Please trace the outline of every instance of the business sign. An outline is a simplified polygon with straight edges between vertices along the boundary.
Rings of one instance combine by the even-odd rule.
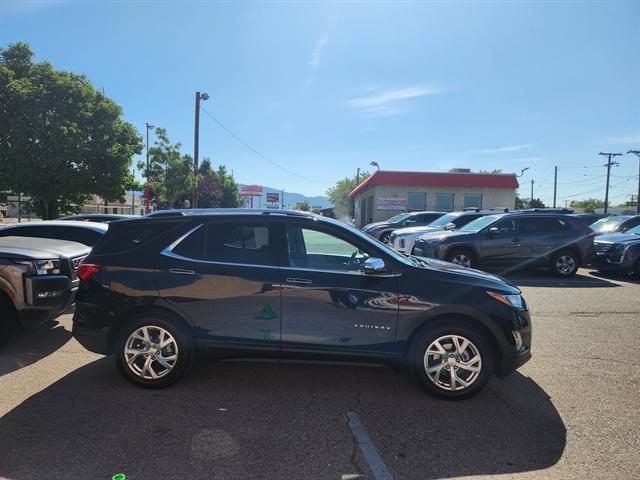
[[[267,193],[267,203],[279,203],[279,193]]]
[[[407,204],[407,197],[377,197],[377,210],[391,210],[402,211],[406,210]]]
[[[259,185],[243,185],[240,191],[240,195],[245,196],[262,196],[263,192],[263,187]]]

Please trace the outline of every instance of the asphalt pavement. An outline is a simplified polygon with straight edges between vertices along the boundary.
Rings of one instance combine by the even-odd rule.
[[[584,269],[573,279],[560,281],[543,273],[513,274],[511,279],[521,287],[532,311],[534,326],[533,360],[504,380],[493,379],[483,392],[469,401],[447,402],[430,397],[405,373],[378,366],[241,361],[229,362],[200,361],[190,375],[171,388],[157,391],[139,389],[124,381],[111,359],[87,352],[71,337],[69,314],[39,331],[21,335],[0,356],[0,479],[108,479],[120,472],[130,479],[428,479],[460,477],[541,478],[640,478],[640,362],[636,356],[640,342],[640,283],[622,279],[596,276]]]

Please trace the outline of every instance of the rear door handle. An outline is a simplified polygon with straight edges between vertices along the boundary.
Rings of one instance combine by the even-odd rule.
[[[172,268],[173,269],[169,269],[169,272],[173,274],[186,275],[194,275],[196,271],[184,269],[180,269]]]
[[[288,278],[285,280],[289,283],[296,284],[301,284],[308,285],[312,284],[312,280],[308,279],[300,278]]]

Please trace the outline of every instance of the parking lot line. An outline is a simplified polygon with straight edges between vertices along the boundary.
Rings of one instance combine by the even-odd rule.
[[[360,448],[364,456],[373,475],[376,480],[392,480],[393,476],[383,461],[371,439],[361,422],[359,416],[354,412],[347,412],[346,415],[348,425],[357,441]]]

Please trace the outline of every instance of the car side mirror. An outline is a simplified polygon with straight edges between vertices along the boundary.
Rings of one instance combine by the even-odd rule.
[[[363,272],[366,274],[373,274],[371,275],[379,274],[388,273],[388,269],[384,261],[381,258],[371,257],[364,261]]]
[[[444,226],[444,230],[453,230],[457,228],[455,224],[453,223],[448,223]]]
[[[490,227],[488,231],[489,235],[492,236],[496,235],[500,233],[500,231],[498,227]]]

